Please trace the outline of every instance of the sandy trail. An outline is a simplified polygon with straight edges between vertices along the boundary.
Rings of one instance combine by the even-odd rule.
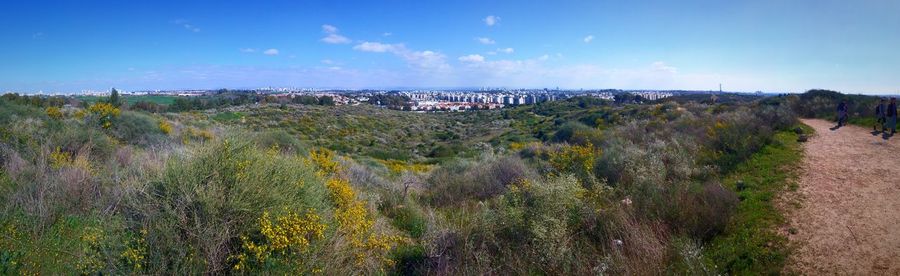
[[[791,256],[786,270],[806,275],[900,275],[900,177],[900,135],[896,135],[889,140],[871,134],[871,130],[854,126],[847,126],[834,131],[829,129],[834,123],[821,120],[803,120],[804,123],[815,128],[817,134],[804,144],[805,157],[801,167],[798,192],[800,205],[799,209],[787,212],[789,225],[797,232],[787,235],[796,249]]]

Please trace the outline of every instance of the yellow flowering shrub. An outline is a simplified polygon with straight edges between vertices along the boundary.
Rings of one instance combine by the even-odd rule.
[[[55,107],[49,107],[46,109],[46,113],[51,119],[55,119],[58,120],[63,119],[64,115],[60,109],[61,108]]]
[[[315,149],[309,152],[309,156],[307,160],[308,164],[315,166],[319,169],[318,173],[321,177],[325,177],[331,175],[335,173],[339,170],[339,164],[334,160],[335,156],[333,152],[329,150],[325,149]]]
[[[208,141],[214,139],[215,137],[211,131],[207,130],[200,130],[192,127],[188,127],[182,131],[182,142],[185,144],[193,140],[196,141]]]
[[[600,150],[595,148],[592,144],[589,143],[584,145],[568,145],[564,146],[558,151],[549,152],[549,159],[550,163],[558,172],[573,173],[579,174],[582,173],[592,173],[594,161],[600,156]]]
[[[362,200],[358,200],[354,191],[347,180],[337,178],[332,178],[327,181],[326,185],[335,204],[336,208],[334,215],[338,225],[338,229],[349,238],[351,246],[353,250],[357,265],[364,265],[368,257],[373,257],[388,265],[392,265],[392,261],[387,256],[391,248],[398,243],[402,241],[401,237],[393,235],[383,235],[376,233],[373,228],[375,221],[370,215],[366,206],[366,202]]]
[[[128,265],[132,266],[134,271],[140,271],[143,267],[144,262],[147,251],[146,247],[147,247],[145,239],[148,233],[147,230],[141,230],[140,232],[141,236],[137,239],[124,250],[121,256],[125,261]]]
[[[323,238],[326,225],[321,222],[321,218],[312,210],[308,210],[305,214],[301,215],[291,211],[283,215],[277,216],[272,220],[268,212],[264,212],[258,221],[259,231],[262,237],[260,241],[255,242],[246,236],[241,236],[243,252],[231,258],[237,262],[233,268],[237,270],[247,270],[249,263],[265,263],[272,255],[287,256],[289,261],[301,262],[303,258],[298,258],[298,254],[306,253],[312,241]]]
[[[112,127],[112,121],[114,118],[119,116],[121,112],[119,108],[117,108],[110,104],[102,102],[98,102],[90,106],[88,109],[89,112],[96,115],[99,119],[99,122],[102,127],[107,129]]]
[[[400,236],[379,234],[374,228],[376,219],[369,212],[366,201],[358,199],[356,193],[347,180],[336,175],[341,169],[335,158],[334,153],[326,149],[319,149],[311,151],[308,161],[319,168],[318,174],[322,177],[327,177],[326,185],[331,199],[335,205],[334,215],[338,228],[338,232],[349,239],[351,250],[356,260],[355,265],[364,266],[370,258],[387,265],[394,265],[388,257],[389,250],[403,240]]]
[[[77,270],[82,274],[91,274],[99,272],[104,266],[104,261],[101,252],[100,243],[104,238],[104,233],[102,229],[94,227],[86,227],[83,232],[80,238],[82,242],[83,247],[80,253],[75,264]]]
[[[72,158],[69,153],[61,151],[61,147],[57,147],[54,151],[50,153],[50,164],[52,168],[58,169],[72,163]]]
[[[93,168],[87,156],[79,154],[73,157],[70,153],[63,151],[58,146],[54,151],[50,153],[49,159],[51,167],[55,169],[59,169],[65,167],[69,167],[81,169],[88,172],[93,172]]]
[[[162,119],[159,123],[159,128],[163,133],[168,135],[169,134],[172,132],[172,126],[167,121],[163,120]]]
[[[407,171],[419,173],[427,172],[430,168],[430,166],[425,164],[420,164],[412,163],[414,164],[409,164],[405,162],[396,160],[378,160],[385,165],[392,174],[400,174]]]

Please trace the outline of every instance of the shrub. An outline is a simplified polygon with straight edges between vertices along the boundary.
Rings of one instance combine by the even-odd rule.
[[[737,195],[733,192],[723,187],[718,183],[712,182],[708,182],[699,186],[699,192],[695,189],[691,189],[679,191],[679,195],[674,196],[676,202],[672,209],[676,211],[672,218],[671,216],[668,222],[678,230],[694,238],[705,242],[710,240],[725,229],[729,220],[734,213],[739,202]]]
[[[121,111],[116,107],[108,103],[98,102],[88,107],[88,111],[95,116],[100,126],[101,126],[105,129],[112,127],[112,121],[121,114]]]
[[[307,146],[303,144],[295,137],[282,130],[271,130],[262,132],[255,135],[254,139],[261,148],[267,149],[276,148],[286,153],[303,153],[308,152]]]
[[[336,160],[333,153],[324,149],[319,149],[311,152],[308,162],[314,164],[319,168],[318,175],[322,177],[327,177],[326,186],[331,200],[334,204],[334,218],[337,224],[337,230],[338,236],[346,239],[349,245],[344,245],[354,260],[352,264],[355,268],[366,270],[383,270],[383,266],[392,266],[393,262],[388,255],[391,249],[404,240],[399,236],[390,234],[380,233],[376,227],[376,216],[367,209],[368,202],[358,198],[356,190],[352,188],[347,180],[340,175],[342,169]],[[348,256],[340,256],[345,259]]]
[[[163,134],[169,135],[172,131],[172,127],[171,124],[164,120],[161,120],[158,125],[160,130]]]
[[[438,205],[444,205],[463,202],[470,199],[479,200],[487,199],[500,194],[506,191],[507,186],[518,181],[535,178],[536,174],[520,159],[514,156],[502,157],[489,157],[476,162],[459,162],[447,164],[432,171],[426,182],[428,193],[432,202]]]
[[[148,194],[135,198],[131,208],[140,215],[141,224],[149,226],[149,234],[147,238],[149,271],[216,272],[223,272],[234,268],[227,258],[240,254],[242,246],[240,237],[262,237],[261,220],[266,212],[277,212],[285,215],[288,221],[295,218],[292,214],[307,214],[308,210],[323,212],[329,209],[324,185],[316,179],[314,172],[299,159],[278,154],[268,154],[253,148],[250,143],[227,139],[220,143],[199,147],[195,153],[176,157],[169,162],[161,179],[152,183]],[[264,241],[252,240],[256,244],[264,244]]]
[[[46,112],[47,116],[51,118],[51,119],[60,120],[64,118],[64,115],[61,110],[57,107],[52,106],[47,108],[46,107]]]
[[[129,144],[144,145],[155,143],[163,139],[163,130],[159,124],[155,123],[155,119],[148,115],[136,112],[125,111],[114,121],[116,123],[111,128],[111,136]]]
[[[603,136],[600,130],[592,128],[584,124],[577,122],[568,122],[561,127],[554,133],[553,140],[555,142],[566,142],[572,144],[584,145],[587,144],[598,144],[602,142]]]

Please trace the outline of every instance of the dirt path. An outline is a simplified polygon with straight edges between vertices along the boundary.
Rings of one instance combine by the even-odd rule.
[[[792,234],[787,235],[796,248],[786,269],[806,275],[900,275],[900,134],[888,140],[871,134],[871,130],[854,126],[847,126],[834,131],[829,129],[834,123],[821,120],[803,120],[804,123],[816,129],[816,135],[805,144],[805,155],[800,176],[798,193],[800,205],[799,209],[787,212]]]

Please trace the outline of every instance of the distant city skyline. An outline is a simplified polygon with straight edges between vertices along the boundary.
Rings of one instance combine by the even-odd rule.
[[[536,3],[516,1],[152,1],[10,1],[0,3],[0,92],[73,92],[104,89],[145,90],[288,87],[362,89],[367,88],[466,88],[481,87],[591,89],[718,90],[721,83],[726,91],[802,92],[815,87],[856,94],[900,94],[900,1],[886,0],[842,1],[838,0],[682,1],[557,1]]]

